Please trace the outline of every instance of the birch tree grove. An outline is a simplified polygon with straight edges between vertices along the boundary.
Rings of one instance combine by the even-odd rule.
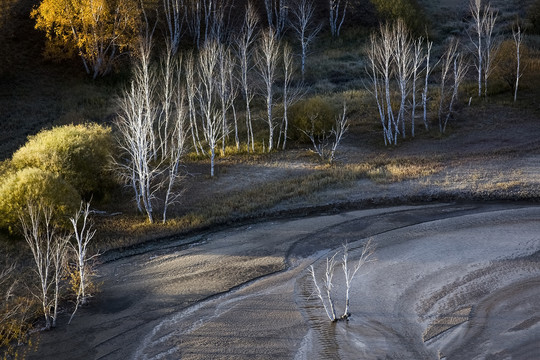
[[[163,222],[166,218],[166,209],[172,198],[179,198],[173,192],[180,192],[178,170],[186,146],[185,139],[188,130],[184,124],[185,115],[183,97],[184,90],[179,88],[180,82],[171,80],[180,75],[169,74],[180,71],[181,66],[173,64],[173,60],[165,59],[162,63],[164,70],[160,74],[151,63],[152,40],[150,35],[141,42],[139,58],[134,67],[134,77],[130,85],[123,93],[119,100],[120,111],[116,123],[119,132],[118,141],[121,153],[116,163],[119,175],[133,191],[138,210],[145,213],[150,223],[155,221],[155,206],[161,204],[164,210]],[[172,56],[169,46],[165,56]],[[160,194],[166,192],[160,202]]]
[[[415,136],[415,123],[417,103],[416,99],[417,93],[417,83],[421,73],[424,73],[424,87],[422,93],[422,104],[424,112],[424,124],[427,131],[429,127],[427,116],[428,90],[429,80],[433,67],[430,62],[432,42],[425,43],[422,37],[415,39],[411,37],[403,21],[399,19],[393,24],[385,24],[380,26],[379,32],[371,35],[369,48],[367,52],[368,64],[367,72],[369,79],[368,91],[374,96],[382,127],[385,145],[396,144],[399,133],[405,138],[407,129],[406,122],[408,108],[411,107],[411,136]],[[396,114],[394,109],[396,98],[399,98],[399,107]]]

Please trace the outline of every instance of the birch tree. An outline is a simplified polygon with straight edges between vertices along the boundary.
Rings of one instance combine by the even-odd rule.
[[[85,203],[81,202],[80,208],[70,220],[73,231],[73,235],[75,242],[71,244],[71,246],[75,259],[75,267],[77,272],[78,278],[76,303],[75,308],[70,318],[69,323],[70,323],[79,306],[87,303],[88,295],[87,288],[91,271],[89,262],[93,257],[88,257],[88,246],[97,231],[93,227],[93,222],[90,217],[90,202]]]
[[[167,152],[166,165],[167,174],[164,185],[165,193],[163,200],[162,222],[164,225],[167,220],[167,211],[169,206],[179,201],[183,194],[183,189],[178,189],[185,177],[181,170],[183,159],[187,149],[187,139],[189,131],[188,129],[189,125],[186,121],[185,91],[182,89],[178,89],[174,99],[175,109],[172,128],[169,130],[170,144]],[[178,72],[176,77],[180,78],[180,72]],[[177,79],[178,84],[181,79]]]
[[[362,248],[361,254],[359,259],[355,265],[351,268],[349,266],[349,247],[347,243],[343,245],[342,268],[344,275],[346,288],[344,314],[340,317],[345,320],[351,316],[349,311],[350,307],[350,290],[352,286],[352,282],[355,276],[360,269],[362,267],[367,263],[374,261],[375,248],[370,238]]]
[[[289,108],[295,104],[302,96],[302,89],[298,86],[293,88],[292,84],[294,76],[294,68],[292,50],[288,44],[285,44],[283,48],[283,96],[282,100],[283,106],[283,120],[280,128],[280,132],[278,142],[278,147],[283,134],[283,138],[282,149],[285,150],[287,141],[289,121],[288,120],[288,116]]]
[[[59,284],[62,273],[62,260],[64,259],[67,242],[66,237],[58,234],[58,230],[53,223],[53,207],[43,203],[27,203],[26,213],[21,213],[19,217],[21,222],[23,234],[25,240],[31,251],[35,266],[34,269],[37,275],[39,283],[37,294],[34,294],[40,301],[45,320],[45,328],[47,330],[56,325],[59,291]]]
[[[346,320],[351,316],[350,311],[350,290],[352,286],[352,282],[355,276],[361,268],[370,262],[375,261],[374,255],[375,251],[375,247],[370,240],[363,245],[361,253],[357,263],[351,268],[349,265],[349,245],[344,243],[341,266],[344,274],[345,284],[345,303],[343,315],[338,318],[336,315],[336,310],[334,298],[335,294],[331,291],[334,287],[333,281],[335,270],[337,263],[336,258],[339,252],[336,252],[333,256],[326,259],[326,265],[325,272],[321,280],[323,281],[318,280],[313,265],[310,266],[309,271],[315,288],[315,292],[321,303],[329,320],[333,322],[340,320]],[[319,284],[322,283],[322,290]]]
[[[258,21],[258,17],[252,2],[248,2],[245,13],[244,20],[240,33],[235,42],[239,60],[241,89],[245,103],[245,109],[247,141],[247,149],[249,153],[250,146],[251,144],[251,150],[254,151],[254,137],[252,124],[251,103],[254,96],[253,86],[250,80],[250,74],[253,67],[252,62],[253,52],[254,48],[253,47],[256,40],[257,32],[256,28]]]
[[[482,96],[482,79],[484,59],[483,60],[484,52],[483,32],[484,28],[484,19],[482,11],[482,0],[470,0],[470,10],[472,17],[472,27],[471,31],[473,35],[469,34],[469,37],[476,51],[475,52],[476,61],[475,64],[477,71],[478,97]]]
[[[393,25],[394,51],[393,55],[396,69],[396,80],[397,80],[401,99],[398,114],[397,123],[401,125],[401,134],[404,139],[406,137],[405,118],[405,110],[409,89],[409,85],[413,72],[413,63],[414,59],[412,45],[409,35],[404,22],[402,19],[398,19],[398,21]]]
[[[415,121],[417,104],[416,100],[417,96],[417,83],[419,78],[421,67],[425,60],[426,60],[426,56],[423,51],[423,47],[424,39],[420,36],[413,44],[413,50],[412,73],[412,88],[411,92],[412,96],[411,123],[411,134],[413,138],[415,135]],[[426,66],[426,75],[428,75],[429,63]]]
[[[216,95],[217,91],[216,87],[218,76],[219,49],[217,43],[214,41],[205,45],[199,55],[198,68],[199,80],[199,84],[197,88],[197,98],[202,118],[202,127],[204,136],[207,144],[211,162],[211,176],[214,176],[215,151],[218,143],[221,138],[226,132],[222,131],[222,120]]]
[[[276,70],[279,59],[280,47],[275,32],[271,29],[266,30],[261,37],[258,54],[257,65],[261,77],[264,83],[264,87],[263,91],[266,103],[267,122],[269,134],[268,147],[269,152],[273,149],[274,137],[273,105],[274,95],[274,84],[276,80]]]
[[[313,281],[316,290],[316,294],[320,300],[328,318],[333,322],[337,321],[333,298],[331,293],[333,286],[333,282],[332,284],[334,274],[336,253],[330,258],[326,258],[326,270],[322,281],[324,292],[320,289],[315,271],[312,264],[309,271]]]
[[[122,157],[117,163],[122,178],[133,189],[138,210],[145,213],[152,224],[154,220],[154,205],[159,187],[157,180],[162,174],[158,160],[158,141],[159,137],[155,132],[154,122],[157,116],[157,106],[154,101],[156,97],[157,77],[150,64],[151,54],[151,37],[141,41],[139,58],[134,67],[134,77],[128,89],[124,90],[119,101],[120,112],[116,124],[120,134],[119,141]]]
[[[518,101],[517,100],[517,96],[519,84],[519,81],[523,74],[523,68],[521,64],[521,47],[523,39],[523,33],[519,24],[519,23],[512,29],[512,33],[516,51],[516,76],[514,90],[514,102]]]
[[[350,0],[328,0],[329,8],[329,19],[331,34],[333,37],[337,37],[340,35],[340,31],[345,19],[347,8]]]
[[[301,68],[302,80],[304,80],[305,74],[305,64],[309,46],[313,41],[321,29],[321,25],[313,25],[313,18],[315,10],[313,0],[299,0],[292,9],[293,18],[291,25],[296,34],[301,46]]]
[[[60,295],[60,289],[61,281],[66,273],[66,266],[68,250],[68,246],[71,235],[61,235],[57,236],[53,244],[52,255],[52,261],[54,269],[54,275],[53,273],[55,287],[54,288],[54,301],[52,315],[52,327],[56,327],[59,305],[58,303]]]

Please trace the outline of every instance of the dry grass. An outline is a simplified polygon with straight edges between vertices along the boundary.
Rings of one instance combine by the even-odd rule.
[[[286,202],[294,202],[301,199],[316,197],[318,193],[336,187],[347,187],[353,185],[358,179],[369,179],[377,183],[390,183],[419,178],[434,174],[442,168],[437,161],[407,159],[389,159],[381,157],[360,163],[331,165],[323,163],[314,163],[298,175],[276,180],[265,181],[240,190],[220,191],[210,191],[207,196],[198,196],[199,200],[179,215],[171,218],[166,224],[156,223],[150,225],[142,215],[129,214],[98,218],[99,240],[94,246],[102,251],[115,248],[129,246],[160,238],[236,222],[241,222],[275,213],[277,206]],[[267,166],[280,167],[279,162]]]

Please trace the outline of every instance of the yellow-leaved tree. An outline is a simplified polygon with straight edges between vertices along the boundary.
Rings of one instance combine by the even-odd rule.
[[[140,30],[142,10],[137,0],[43,0],[39,6],[33,10],[30,16],[36,20],[35,28],[45,32],[47,38],[46,55],[53,58],[70,57],[74,55],[79,55],[83,62],[86,72],[94,78],[108,74],[119,57],[136,43]]]

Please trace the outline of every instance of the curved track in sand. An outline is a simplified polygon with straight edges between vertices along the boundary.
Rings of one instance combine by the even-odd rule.
[[[81,310],[71,324],[42,335],[37,353],[29,357],[38,359],[233,359],[331,359],[360,358],[451,359],[495,357],[499,358],[530,359],[539,353],[540,327],[540,207],[515,204],[435,204],[364,210],[255,224],[170,242],[158,249],[102,264],[99,269],[102,291],[90,306]],[[357,257],[360,248],[369,237],[377,244],[377,261],[366,266],[354,281],[351,299],[351,320],[330,324],[313,292],[313,286],[306,270],[313,263],[317,271],[323,270],[325,259],[345,242],[350,244],[352,258]],[[337,309],[342,309],[341,275],[338,269],[335,280]]]

